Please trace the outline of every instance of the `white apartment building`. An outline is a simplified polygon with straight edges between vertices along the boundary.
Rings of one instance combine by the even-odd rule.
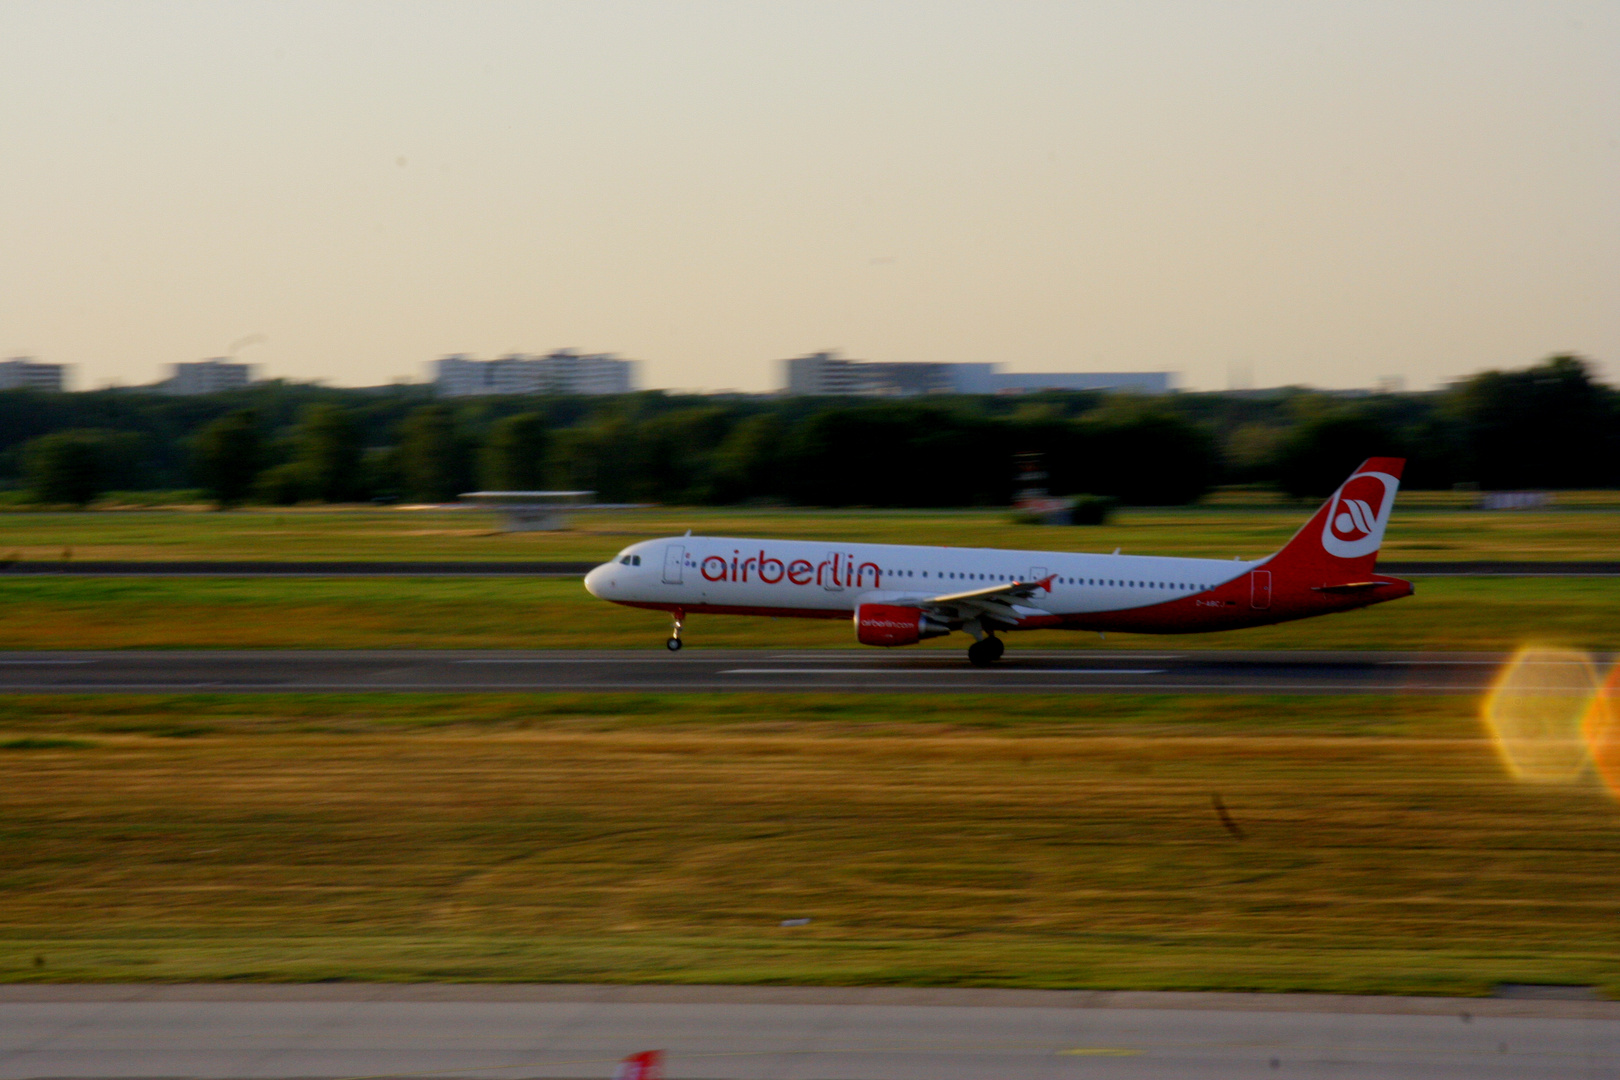
[[[1101,390],[1161,394],[1172,391],[1172,374],[1168,372],[1002,373],[1000,364],[989,363],[873,362],[844,359],[831,352],[821,352],[785,361],[786,393],[791,396],[834,395],[897,397],[936,394],[985,394],[1038,392],[1044,390]]]
[[[170,365],[172,376],[156,385],[164,393],[180,396],[199,395],[246,388],[252,382],[252,365],[233,362],[225,357],[195,362],[183,362]]]
[[[29,357],[18,357],[0,362],[0,389],[31,389],[59,393],[65,389],[65,366],[60,364],[40,363]]]
[[[475,360],[461,353],[434,362],[434,386],[441,396],[511,395],[516,394],[599,395],[630,393],[634,390],[634,362],[618,359],[614,354],[584,354],[562,348],[544,356],[514,354],[488,361]]]

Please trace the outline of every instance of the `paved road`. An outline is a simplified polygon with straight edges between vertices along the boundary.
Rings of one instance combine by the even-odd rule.
[[[137,561],[65,560],[57,561],[16,561],[0,564],[0,574],[28,576],[47,575],[165,577],[247,577],[270,576],[314,577],[383,576],[582,577],[598,564],[592,561],[508,562],[478,561],[389,562],[375,561],[266,561],[250,560],[228,561]]]
[[[673,655],[654,643],[644,650],[544,651],[184,651],[0,652],[0,692],[367,691],[479,691],[520,690],[671,691],[994,692],[1475,693],[1487,687],[1506,656],[1484,653],[1163,650],[1141,651],[1021,651],[1014,641],[1004,661],[987,670],[970,667],[961,650],[888,651],[831,649],[788,652],[691,648]]]
[[[426,562],[325,561],[281,562],[251,560],[231,561],[141,561],[54,560],[0,562],[0,574],[23,575],[174,577],[242,577],[275,576],[314,577],[379,576],[582,577],[597,564],[589,561],[547,562],[442,561]],[[1567,561],[1434,561],[1430,562],[1380,562],[1378,572],[1409,577],[1620,577],[1620,561]]]
[[[948,990],[687,987],[377,986],[0,987],[0,1078],[45,1077],[609,1077],[616,1059],[642,1049],[664,1049],[670,1078],[818,1078],[822,1080],[1218,1080],[1241,1077],[1330,1077],[1336,1080],[1474,1080],[1620,1076],[1620,1005],[1606,1002],[1343,998],[1310,995],[1154,994]]]

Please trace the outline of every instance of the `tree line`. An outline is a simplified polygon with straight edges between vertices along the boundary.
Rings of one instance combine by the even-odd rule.
[[[1192,503],[1220,483],[1268,485],[1300,498],[1328,493],[1364,456],[1406,456],[1409,486],[1499,489],[1620,486],[1620,392],[1599,382],[1582,359],[1562,355],[1518,371],[1485,371],[1436,392],[1355,396],[1294,388],[1242,393],[1190,393],[1159,397],[1081,393],[890,400],[676,395],[648,392],[609,398],[485,398],[439,401],[423,386],[347,390],[279,383],[204,397],[175,399],[127,389],[75,394],[0,391],[0,482],[39,503],[85,505],[105,491],[196,487],[220,504],[447,500],[471,490],[591,489],[603,500],[722,504],[764,501],[827,506],[915,506],[1005,505],[1015,492],[1018,455],[1040,454],[1052,493],[1105,495],[1131,505]]]

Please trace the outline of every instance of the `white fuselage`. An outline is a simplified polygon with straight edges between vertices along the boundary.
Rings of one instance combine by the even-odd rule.
[[[1040,612],[1063,616],[1119,611],[1195,597],[1251,572],[1257,563],[1230,560],[877,544],[833,544],[799,541],[685,536],[646,541],[630,546],[586,576],[585,587],[597,598],[635,606],[837,618],[850,616],[859,602],[899,600],[968,591],[1003,582],[1051,580],[1050,591],[1037,599]]]

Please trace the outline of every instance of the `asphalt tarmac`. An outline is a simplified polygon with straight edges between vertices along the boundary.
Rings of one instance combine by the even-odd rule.
[[[884,651],[875,649],[782,651],[689,648],[673,655],[656,643],[643,650],[445,651],[133,651],[0,653],[0,692],[200,692],[741,691],[988,693],[1105,692],[1311,694],[1472,694],[1486,689],[1507,656],[1491,653],[1191,650],[1093,651],[1022,651],[1014,641],[1003,660],[991,668],[972,668],[961,650]]]
[[[1607,1002],[1216,994],[804,988],[528,986],[339,986],[16,986],[0,988],[0,1078],[45,1077],[379,1078],[384,1076],[609,1078],[619,1058],[641,1050],[664,1049],[670,1080],[769,1078],[788,1080],[1222,1080],[1243,1077],[1330,1077],[1336,1080],[1472,1080],[1615,1077],[1620,1058],[1620,1004]]]
[[[238,560],[234,561],[171,560],[167,561],[87,560],[0,561],[0,575],[132,576],[137,577],[346,577],[350,576],[419,577],[462,576],[487,577],[582,577],[597,564],[590,561],[297,561]],[[1620,561],[1486,561],[1380,562],[1378,573],[1423,577],[1620,577]]]

